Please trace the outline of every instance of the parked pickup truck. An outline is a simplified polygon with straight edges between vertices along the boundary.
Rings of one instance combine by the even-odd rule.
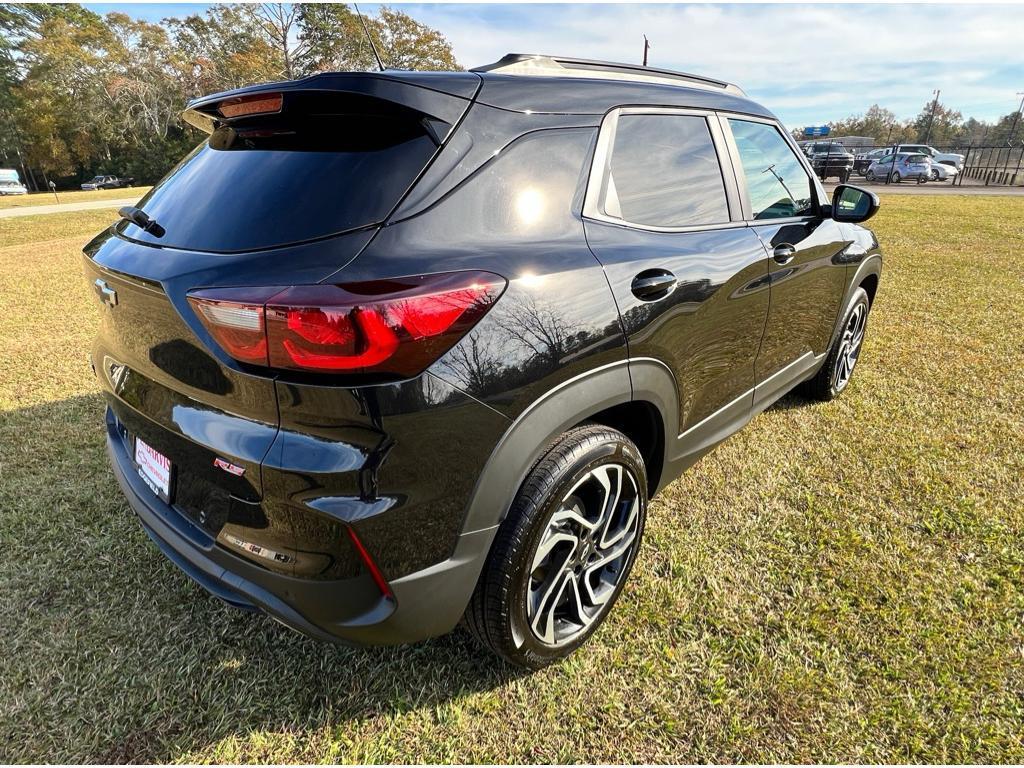
[[[81,189],[88,191],[102,189],[112,189],[116,188],[129,187],[134,183],[134,179],[130,177],[122,178],[111,175],[98,175],[81,185]]]
[[[846,183],[851,175],[854,165],[854,156],[839,142],[816,142],[807,148],[808,157],[816,175],[823,181],[830,177],[837,177],[841,183]]]

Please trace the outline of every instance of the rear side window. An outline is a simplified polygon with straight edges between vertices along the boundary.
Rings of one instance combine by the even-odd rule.
[[[811,211],[813,204],[811,180],[793,151],[776,128],[769,124],[729,118],[729,123],[740,156],[754,220],[784,218],[802,215]]]
[[[367,96],[331,92],[287,93],[283,111],[242,119],[218,128],[142,199],[140,207],[166,231],[160,239],[131,224],[123,224],[126,236],[164,246],[225,252],[261,249],[324,237],[382,221],[429,160],[436,148],[421,114],[400,105]]]
[[[706,119],[700,116],[663,114],[624,114],[619,116],[608,173],[605,181],[604,214],[633,224],[671,228],[729,222],[729,213],[721,169]]]

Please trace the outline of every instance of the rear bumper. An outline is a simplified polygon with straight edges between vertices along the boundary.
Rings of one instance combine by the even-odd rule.
[[[210,593],[234,607],[266,613],[287,626],[315,638],[355,645],[391,644],[413,642],[451,631],[460,619],[477,580],[496,528],[475,531],[460,536],[450,559],[390,582],[393,598],[382,597],[368,574],[342,581],[311,581],[272,572],[228,552],[179,512],[156,497],[139,476],[112,420],[108,418],[107,450],[117,481],[148,535],[171,561]]]

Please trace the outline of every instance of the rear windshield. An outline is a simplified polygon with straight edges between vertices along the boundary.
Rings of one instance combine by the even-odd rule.
[[[436,146],[419,113],[393,103],[366,96],[325,92],[287,93],[281,113],[244,118],[218,128],[145,196],[139,205],[165,232],[159,238],[126,221],[121,226],[125,236],[166,246],[225,252],[261,249],[325,237],[382,221],[432,156]]]
[[[927,162],[928,158],[924,155],[920,154],[914,154],[907,157],[907,162],[914,164],[923,163]]]

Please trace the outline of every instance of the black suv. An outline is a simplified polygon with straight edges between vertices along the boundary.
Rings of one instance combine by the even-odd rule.
[[[806,147],[806,153],[817,176],[823,181],[830,177],[838,178],[841,184],[848,181],[854,169],[855,163],[855,157],[840,142],[816,142]]]
[[[590,636],[616,601],[637,555],[649,499],[699,458],[796,385],[814,399],[834,399],[850,382],[881,273],[879,247],[871,232],[854,224],[874,214],[879,201],[869,192],[842,185],[829,202],[806,160],[773,115],[727,83],[689,75],[592,61],[513,55],[473,72],[328,74],[219,94],[191,102],[183,116],[210,135],[117,223],[85,247],[87,279],[104,309],[91,360],[107,400],[107,445],[116,477],[143,526],[168,559],[230,605],[263,612],[310,636],[361,644],[409,642],[448,632],[461,622],[505,659],[534,669],[566,655]]]

